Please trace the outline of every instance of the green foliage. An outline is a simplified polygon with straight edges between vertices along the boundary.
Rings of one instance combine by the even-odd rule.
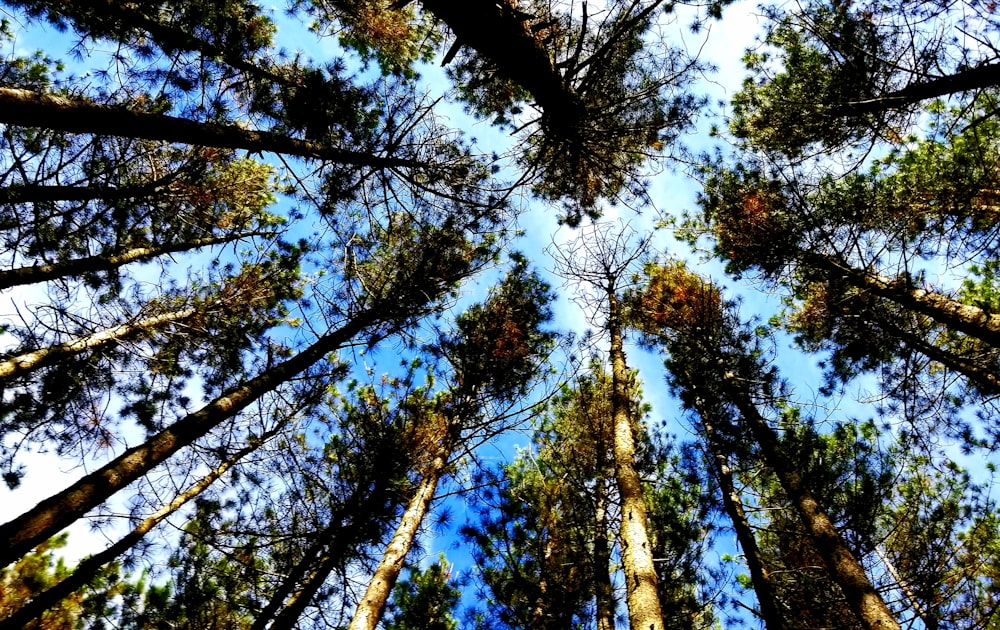
[[[459,586],[451,575],[451,569],[442,555],[435,562],[424,569],[417,567],[410,567],[408,578],[397,583],[393,590],[392,598],[388,604],[385,625],[386,630],[456,630],[459,621],[453,616],[461,596]]]
[[[764,51],[747,53],[743,61],[751,76],[744,81],[743,88],[733,99],[734,115],[731,127],[734,135],[762,148],[798,155],[813,143],[834,146],[864,137],[875,123],[869,116],[853,114],[843,106],[874,97],[885,72],[889,36],[859,9],[851,9],[849,3],[815,0],[803,5],[798,12],[782,13],[780,9],[772,8],[768,12],[769,26],[763,42]]]

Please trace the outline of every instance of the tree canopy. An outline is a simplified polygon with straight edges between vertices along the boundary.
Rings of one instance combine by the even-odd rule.
[[[181,628],[702,630],[728,628],[880,630],[1000,627],[1000,510],[993,492],[1000,439],[1000,121],[1000,23],[995,2],[814,0],[749,7],[737,2],[526,0],[294,0],[276,7],[252,0],[62,1],[6,0],[0,25],[0,468],[0,630]]]

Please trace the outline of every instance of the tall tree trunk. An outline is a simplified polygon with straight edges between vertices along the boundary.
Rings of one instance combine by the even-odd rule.
[[[252,152],[268,152],[374,168],[402,168],[426,166],[420,161],[355,151],[294,138],[283,134],[245,129],[238,126],[196,121],[166,115],[135,111],[122,107],[100,105],[82,99],[15,88],[0,88],[0,123],[75,133],[102,135],[222,148],[240,149]]]
[[[22,285],[37,283],[64,277],[79,277],[88,273],[111,270],[135,262],[143,261],[173,253],[181,252],[228,243],[245,238],[271,235],[265,232],[251,232],[191,240],[162,246],[133,248],[116,253],[91,256],[49,264],[33,265],[0,271],[0,290]]]
[[[993,347],[1000,348],[1000,315],[993,315],[977,307],[965,304],[941,294],[911,286],[905,280],[893,281],[864,270],[855,268],[831,256],[802,252],[802,259],[808,265],[821,269],[832,278],[844,277],[855,287],[927,316],[945,326],[981,340]]]
[[[542,34],[531,30],[533,17],[520,10],[518,0],[466,0],[460,3],[449,0],[420,0],[424,9],[446,24],[455,35],[459,44],[471,47],[484,58],[495,64],[501,76],[516,83],[531,93],[540,108],[554,115],[571,116],[578,113],[580,105],[578,96],[567,84],[542,40]]]
[[[198,311],[194,308],[188,308],[149,317],[141,320],[117,326],[59,344],[28,352],[0,361],[0,382],[29,373],[58,361],[63,358],[99,348],[114,342],[124,341],[168,323],[181,321],[190,317]]]
[[[628,387],[629,373],[623,346],[621,315],[618,299],[613,290],[608,290],[609,307],[608,328],[612,369],[612,410],[614,439],[613,448],[615,468],[621,506],[621,523],[622,561],[625,578],[627,607],[632,630],[664,630],[657,588],[657,577],[647,532],[646,506],[640,479],[635,467],[635,440]]]
[[[725,388],[761,450],[765,462],[777,477],[782,488],[795,507],[827,568],[830,576],[841,588],[848,604],[866,630],[899,630],[900,626],[834,525],[783,452],[775,434],[752,402],[748,393],[740,384],[737,376],[727,374],[722,378]]]
[[[24,514],[0,526],[0,567],[6,566],[21,557],[33,547],[54,535],[171,456],[180,449],[191,444],[227,419],[235,415],[265,394],[292,379],[348,342],[379,319],[378,308],[361,313],[341,328],[325,335],[297,355],[257,376],[242,386],[232,389],[197,411],[186,416],[138,446],[132,447],[104,466],[85,476],[66,489],[44,500]]]
[[[186,490],[175,497],[170,503],[146,518],[127,534],[106,549],[82,560],[68,576],[45,591],[37,595],[8,617],[0,621],[0,630],[21,630],[32,620],[41,618],[42,614],[73,593],[87,585],[102,567],[114,560],[131,548],[156,526],[190,501],[200,495],[242,458],[259,448],[261,444],[281,430],[282,423],[235,453]]]
[[[439,453],[431,462],[417,488],[416,492],[409,502],[376,570],[369,583],[364,596],[359,603],[348,630],[374,630],[381,619],[388,599],[403,567],[405,559],[410,550],[425,516],[434,497],[440,477],[447,464],[448,453]]]
[[[705,432],[710,453],[715,465],[715,475],[720,487],[724,509],[729,517],[739,543],[742,549],[760,609],[759,614],[768,630],[783,630],[786,626],[765,559],[745,513],[740,495],[736,488],[725,449],[720,440],[704,400],[698,398],[695,402]]]
[[[610,547],[608,538],[607,493],[604,480],[598,479],[596,485],[595,510],[595,529],[593,537],[594,584],[595,588],[596,614],[597,630],[614,630],[614,613],[615,605],[613,589],[610,575],[611,567],[611,558]],[[599,463],[595,468],[599,471],[608,469],[606,463]],[[603,459],[599,452],[598,457],[599,462]]]

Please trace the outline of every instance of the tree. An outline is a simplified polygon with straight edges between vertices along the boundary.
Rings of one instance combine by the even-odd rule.
[[[540,328],[552,317],[548,304],[552,297],[547,284],[527,268],[527,260],[515,254],[512,268],[483,304],[476,304],[457,318],[455,333],[445,335],[431,352],[445,358],[452,368],[454,384],[430,400],[408,406],[412,413],[412,451],[423,455],[414,459],[414,473],[417,479],[413,493],[350,625],[351,630],[374,630],[382,615],[390,594],[443,477],[448,473],[455,453],[462,445],[485,439],[516,422],[520,414],[510,409],[529,389],[554,341],[555,335]]]
[[[620,535],[630,627],[658,630],[664,626],[657,591],[657,579],[647,528],[645,495],[637,468],[637,419],[633,415],[628,396],[629,371],[624,350],[624,336],[627,330],[621,292],[626,288],[633,264],[641,257],[646,245],[625,228],[617,234],[612,233],[612,225],[595,227],[577,247],[556,254],[559,273],[569,280],[585,286],[595,293],[589,304],[608,338],[612,386],[611,405],[613,438],[612,443],[613,461],[621,513]]]
[[[734,100],[734,130],[737,136],[762,147],[796,156],[815,145],[830,147],[904,137],[898,128],[910,123],[922,102],[946,96],[967,106],[977,94],[996,86],[1000,78],[997,51],[976,41],[944,38],[938,28],[985,33],[995,29],[989,9],[970,2],[887,5],[875,2],[849,2],[817,0],[790,7],[770,7],[766,12],[767,23],[761,50],[749,52],[743,59],[751,74]]]
[[[489,597],[480,623],[485,626],[559,628],[586,621],[592,615],[601,630],[613,629],[616,604],[611,578],[612,532],[616,512],[611,447],[610,378],[595,357],[588,372],[579,376],[553,400],[551,411],[537,424],[529,450],[500,470],[482,475],[492,484],[484,488],[477,521],[462,528],[462,537],[474,545],[473,555],[477,563],[477,579]]]
[[[640,172],[646,161],[675,140],[700,102],[686,90],[698,62],[667,42],[656,40],[655,28],[673,6],[659,0],[626,2],[596,12],[561,3],[474,0],[460,6],[437,0],[420,1],[422,12],[445,24],[455,40],[444,62],[472,112],[509,126],[519,121],[525,105],[531,103],[539,114],[519,128],[532,128],[525,158],[535,192],[544,198],[564,201],[565,221],[577,224],[585,213],[597,217],[599,200],[641,195],[644,188]],[[372,3],[360,3],[353,9],[339,8],[340,12],[353,13],[350,23],[362,22]],[[386,3],[392,11],[408,6],[409,2]],[[655,47],[655,62],[649,57]]]
[[[390,604],[389,619],[386,625],[387,630],[455,630],[459,624],[452,614],[459,602],[461,592],[451,574],[451,570],[443,556],[426,568],[411,567],[407,580],[396,583]]]
[[[806,480],[758,408],[757,404],[775,404],[775,376],[746,345],[753,337],[741,332],[730,307],[725,307],[718,289],[677,265],[673,273],[658,272],[655,265],[646,270],[651,289],[648,294],[637,293],[632,301],[635,305],[630,314],[632,321],[670,354],[667,363],[671,383],[687,406],[697,409],[699,400],[716,398],[725,404],[722,418],[710,418],[709,422],[726,428],[734,440],[740,432],[753,440],[762,460],[779,481],[782,489],[794,506],[811,542],[823,560],[830,578],[841,587],[848,606],[865,628],[899,628],[898,623]]]
[[[293,379],[360,335],[364,335],[368,343],[397,331],[433,307],[434,302],[452,290],[456,282],[471,272],[489,250],[480,249],[447,227],[436,229],[427,225],[423,233],[415,233],[406,228],[408,250],[395,250],[396,243],[389,244],[371,260],[360,262],[351,271],[368,281],[359,283],[355,309],[339,327],[326,332],[305,349],[238,386],[230,389],[200,409],[179,419],[140,445],[132,448],[99,469],[85,476],[69,488],[43,501],[30,511],[0,527],[6,550],[0,561],[3,566],[14,560],[33,546],[54,534],[118,491],[246,407],[266,393]]]

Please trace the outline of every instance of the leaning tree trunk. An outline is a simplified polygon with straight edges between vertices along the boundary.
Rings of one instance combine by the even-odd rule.
[[[391,493],[392,480],[383,476],[375,476],[372,491],[365,493],[358,491],[330,522],[330,526],[320,533],[317,542],[312,549],[312,557],[307,557],[298,567],[310,567],[310,560],[319,561],[311,565],[315,567],[307,576],[305,570],[293,571],[275,593],[264,610],[257,618],[251,630],[292,630],[297,627],[300,617],[326,581],[338,566],[342,566],[356,548],[377,539],[381,534],[381,528],[377,524],[379,515],[385,508]],[[343,520],[349,520],[349,525],[343,526]]]
[[[751,581],[760,607],[759,614],[768,630],[783,630],[786,626],[765,559],[756,540],[755,535],[744,510],[740,495],[735,486],[728,459],[704,400],[696,397],[695,404],[706,434],[708,449],[715,465],[715,475],[720,487],[724,509],[729,517],[739,543],[743,550]]]
[[[194,308],[188,308],[149,317],[141,320],[117,326],[59,344],[20,354],[0,361],[0,382],[24,375],[58,361],[66,357],[97,349],[112,343],[116,343],[130,339],[144,332],[154,330],[165,324],[186,320],[198,311]]]
[[[802,259],[805,264],[820,269],[832,278],[843,277],[858,289],[885,299],[928,317],[949,328],[979,339],[995,348],[1000,348],[1000,315],[993,315],[977,307],[963,303],[941,294],[912,286],[905,280],[893,281],[870,272],[852,267],[834,257],[803,252]]]
[[[245,238],[270,235],[265,232],[251,232],[199,239],[153,247],[134,248],[111,254],[91,256],[48,264],[33,265],[0,271],[0,290],[18,286],[43,282],[65,277],[79,277],[85,274],[112,270],[134,262],[139,262],[170,254],[228,243]]]
[[[448,453],[439,453],[430,463],[406,509],[369,583],[364,596],[359,603],[348,630],[374,630],[381,619],[391,592],[403,567],[405,559],[411,548],[424,518],[434,497],[439,480],[447,464]]]
[[[252,152],[267,152],[373,168],[401,168],[426,166],[419,161],[403,158],[376,155],[294,138],[283,134],[245,129],[239,126],[198,121],[165,115],[130,110],[126,108],[96,104],[82,99],[15,88],[0,88],[0,123],[75,133],[101,135],[221,148],[241,149]]]
[[[748,393],[737,381],[737,376],[728,374],[722,377],[726,392],[732,399],[761,450],[765,463],[776,476],[782,488],[798,512],[815,547],[825,562],[830,578],[839,585],[848,604],[866,630],[899,630],[900,626],[829,517],[803,481],[801,476],[784,453],[774,432],[753,404]]]
[[[612,369],[612,382],[613,452],[621,509],[620,537],[622,541],[622,559],[630,624],[632,630],[663,630],[662,614],[658,597],[657,578],[647,531],[646,507],[640,479],[635,466],[635,439],[628,392],[629,375],[623,344],[620,306],[616,295],[609,290],[609,311],[608,328]]]
[[[102,567],[120,556],[135,545],[150,531],[190,501],[198,497],[240,460],[258,448],[265,441],[279,432],[284,422],[250,443],[221,463],[189,488],[175,497],[170,503],[146,518],[127,534],[106,549],[84,559],[61,581],[35,596],[12,614],[0,621],[0,630],[20,630],[27,627],[30,621],[41,618],[43,613],[88,584]]]
[[[264,395],[297,376],[348,342],[378,320],[379,314],[370,310],[356,317],[341,328],[327,334],[299,354],[257,376],[244,385],[228,391],[200,409],[184,417],[138,446],[129,449],[101,468],[85,476],[66,489],[42,501],[31,510],[0,526],[0,567],[4,567],[20,558],[33,547],[54,535],[173,455],[178,450],[195,442],[227,419],[232,417]]]

